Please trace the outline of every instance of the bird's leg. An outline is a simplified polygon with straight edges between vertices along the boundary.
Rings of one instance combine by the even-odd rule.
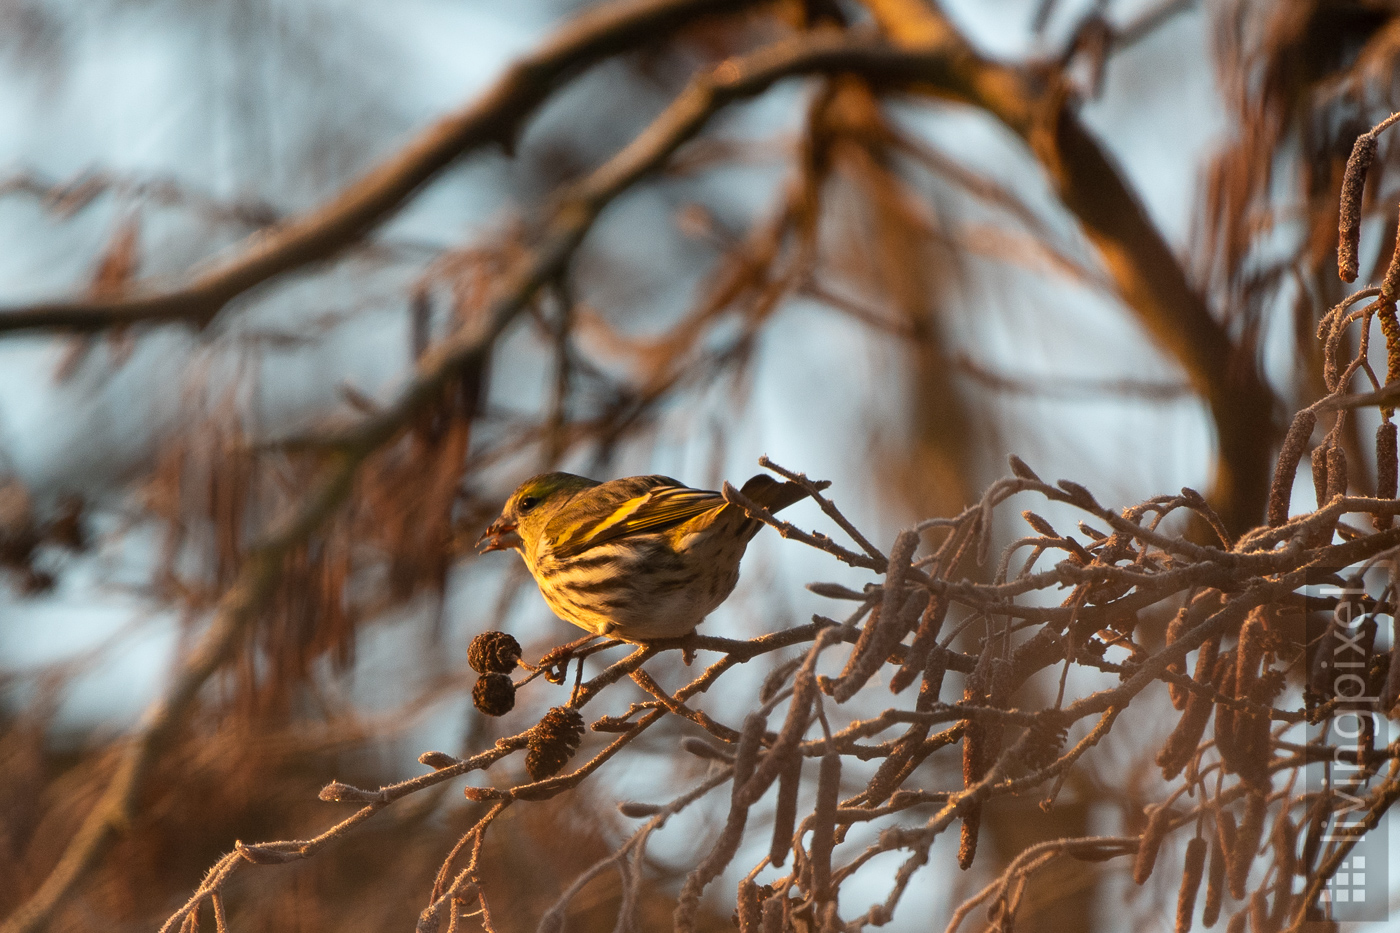
[[[623,643],[620,639],[607,638],[596,644],[591,644],[604,636],[598,635],[589,635],[553,649],[544,655],[532,670],[544,671],[547,679],[557,685],[563,684],[567,676],[567,669],[571,660],[578,659],[580,663],[580,678],[582,669],[582,660],[592,654]]]
[[[553,684],[562,685],[567,676],[567,670],[570,663],[576,657],[580,657],[580,668],[582,664],[580,652],[597,639],[598,635],[590,635],[551,650],[541,661],[541,666],[549,666],[552,670],[546,676]]]
[[[522,659],[517,663],[534,674],[544,673],[550,682],[560,685],[566,675],[566,670],[561,670],[575,655],[578,650],[586,646],[599,636],[589,635],[564,645],[555,647],[541,657],[537,663],[532,665]]]

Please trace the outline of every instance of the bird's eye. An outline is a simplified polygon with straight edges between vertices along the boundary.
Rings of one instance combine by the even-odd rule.
[[[518,505],[518,510],[523,513],[530,511],[538,505],[540,501],[539,497],[531,496],[526,496],[519,500]]]

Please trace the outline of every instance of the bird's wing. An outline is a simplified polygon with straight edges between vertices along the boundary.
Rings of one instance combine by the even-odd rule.
[[[555,541],[551,549],[555,558],[568,558],[605,543],[636,533],[657,533],[676,527],[697,516],[725,506],[727,501],[717,492],[689,488],[666,476],[642,476],[611,481],[581,492],[580,498],[587,497],[587,514],[570,518],[566,527],[548,529]]]

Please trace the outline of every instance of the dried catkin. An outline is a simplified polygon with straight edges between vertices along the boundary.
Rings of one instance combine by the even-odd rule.
[[[992,730],[980,719],[966,720],[963,742],[962,767],[964,789],[971,787],[982,778],[988,760],[997,753],[990,747],[993,740]],[[975,858],[982,811],[981,802],[971,801],[963,809],[958,857],[959,866],[963,871],[969,869]],[[963,703],[978,704],[986,702],[984,691],[985,663],[989,658],[985,652],[979,664],[980,671],[974,671],[964,690]]]
[[[736,902],[738,924],[740,933],[760,933],[762,910],[759,886],[749,878],[745,878],[739,883]]]
[[[939,700],[942,685],[946,675],[949,652],[940,646],[936,646],[929,654],[915,708],[921,712],[928,712]]]
[[[913,753],[922,743],[927,736],[928,726],[912,726],[908,733],[896,742],[890,754],[883,760],[868,784],[865,793],[867,806],[880,806],[899,788],[911,769]]]
[[[1214,731],[1217,749],[1227,772],[1238,773],[1239,767],[1239,757],[1235,739],[1235,710],[1226,704],[1218,703],[1215,710],[1215,726]],[[1234,683],[1236,672],[1236,652],[1234,648],[1218,656],[1214,679],[1221,697],[1235,697]]]
[[[765,717],[758,713],[751,713],[745,720],[735,753],[732,795],[737,802],[744,787],[755,771],[765,724]]]
[[[848,702],[886,662],[893,648],[902,640],[928,603],[929,593],[919,590],[910,591],[905,584],[913,556],[920,542],[920,534],[906,529],[898,535],[891,549],[883,589],[882,602],[874,608],[842,672],[836,679],[823,682],[822,689],[840,703]]]
[[[1261,661],[1268,643],[1268,634],[1264,619],[1265,608],[1261,606],[1251,611],[1241,629],[1238,645],[1235,686],[1235,696],[1248,696],[1258,675]]]
[[[1215,675],[1215,668],[1219,655],[1219,648],[1221,641],[1221,635],[1217,633],[1208,637],[1199,648],[1193,676],[1198,683],[1207,683],[1216,684]]]
[[[1321,508],[1327,504],[1328,477],[1327,473],[1328,467],[1327,447],[1321,446],[1314,449],[1311,455],[1311,472],[1317,506]]]
[[[949,599],[934,596],[925,607],[919,627],[906,655],[903,665],[891,678],[889,688],[891,693],[898,694],[908,687],[919,674],[927,670],[931,653],[943,654],[937,645],[937,639],[949,608]]]
[[[788,896],[781,892],[768,898],[763,905],[761,927],[761,933],[782,933],[786,927],[786,911]]]
[[[1235,853],[1238,846],[1238,830],[1234,814],[1228,811],[1223,810],[1217,813],[1217,825],[1219,837],[1225,860],[1227,879],[1227,888],[1230,892],[1232,897],[1243,898],[1242,894],[1236,895],[1233,886],[1228,885],[1229,868],[1233,863],[1236,857]]]
[[[1384,275],[1381,287],[1381,296],[1384,301],[1393,303],[1400,294],[1400,236],[1397,236],[1393,250],[1391,260]],[[1393,367],[1388,367],[1388,376],[1393,376]],[[1388,377],[1387,382],[1391,381]]]
[[[1296,825],[1286,814],[1288,807],[1284,805],[1284,812],[1275,823],[1273,838],[1275,852],[1274,861],[1277,875],[1284,889],[1291,893],[1291,879],[1297,874],[1297,856],[1298,830]]]
[[[1212,843],[1207,880],[1206,898],[1202,916],[1203,924],[1207,927],[1213,927],[1219,918],[1223,901],[1226,869],[1226,856],[1218,833]]]
[[[976,803],[969,806],[962,817],[958,856],[959,869],[966,870],[971,867],[975,858],[981,817],[981,803]]]
[[[1209,720],[1214,703],[1210,697],[1192,692],[1188,699],[1187,705],[1176,726],[1156,756],[1156,762],[1161,767],[1164,779],[1169,781],[1175,778],[1191,760],[1198,748]]]
[[[1183,606],[1176,614],[1168,626],[1166,633],[1166,644],[1169,648],[1189,629],[1188,618],[1188,606]],[[1174,683],[1169,683],[1168,688],[1172,704],[1176,710],[1185,710],[1191,691],[1184,687]],[[1170,661],[1167,669],[1180,675],[1186,675],[1185,658]]]
[[[1133,869],[1133,881],[1141,886],[1152,873],[1162,841],[1168,829],[1172,815],[1171,808],[1164,806],[1159,806],[1154,808],[1141,835]]]
[[[774,867],[781,867],[792,847],[802,763],[801,755],[794,755],[780,774],[774,821],[773,835],[770,850],[770,861]]]
[[[883,604],[878,604],[873,607],[841,672],[835,679],[822,678],[821,687],[823,692],[832,695],[844,684],[849,682],[868,653],[877,636],[880,626]]]
[[[1270,779],[1269,772],[1272,749],[1268,717],[1253,713],[1242,713],[1237,719],[1235,736],[1239,753],[1238,772],[1243,782],[1256,788],[1268,788]]]
[[[1246,800],[1245,811],[1228,864],[1227,878],[1232,896],[1237,899],[1242,899],[1246,896],[1248,876],[1260,845],[1264,820],[1267,812],[1267,800],[1263,792],[1251,791]]]
[[[1265,716],[1251,712],[1240,711],[1235,714],[1234,736],[1237,753],[1236,770],[1247,783],[1256,786],[1264,786],[1268,781],[1268,767],[1271,753],[1269,719]],[[1259,668],[1267,647],[1269,636],[1264,620],[1264,607],[1257,607],[1250,615],[1242,628],[1238,646],[1234,693],[1238,697],[1251,699],[1259,692]]]
[[[817,691],[816,679],[809,667],[804,666],[793,679],[793,690],[788,709],[783,725],[768,752],[744,786],[744,799],[750,803],[755,802],[778,776],[782,767],[795,751],[810,721]],[[818,645],[823,644],[829,629],[818,636]]]
[[[717,877],[732,860],[741,843],[751,802],[742,786],[736,783],[732,794],[730,809],[723,830],[709,851],[689,873],[683,883],[673,912],[672,925],[676,933],[693,933],[701,896],[706,886]],[[746,752],[745,745],[757,745],[751,736],[761,737],[763,717],[757,712],[747,717],[736,756],[736,773],[743,760],[752,754]],[[756,730],[752,724],[756,721],[760,723]]]
[[[1378,426],[1375,439],[1377,470],[1377,498],[1394,500],[1397,496],[1397,485],[1400,480],[1400,460],[1397,456],[1397,426],[1387,419]],[[1377,514],[1374,519],[1378,530],[1386,530],[1392,526],[1393,516],[1389,514]]]
[[[1296,415],[1285,437],[1279,453],[1271,485],[1267,510],[1267,522],[1272,528],[1281,525],[1288,519],[1292,488],[1299,463],[1316,424],[1316,414],[1310,410],[1303,410]]]
[[[1331,446],[1327,452],[1327,473],[1326,502],[1331,502],[1334,498],[1345,495],[1349,487],[1348,469],[1345,453],[1341,446]]]
[[[1185,855],[1182,881],[1179,889],[1175,933],[1188,933],[1192,928],[1196,902],[1204,868],[1207,851],[1206,841],[1200,837],[1194,837],[1188,842]]]
[[[815,807],[813,813],[813,826],[810,849],[812,876],[812,895],[818,903],[832,900],[831,879],[831,857],[835,839],[835,820],[840,788],[841,762],[839,753],[831,752],[821,759]]]
[[[1358,136],[1346,165],[1340,196],[1338,256],[1339,278],[1348,283],[1355,281],[1359,267],[1358,254],[1364,187],[1367,174],[1377,152],[1377,138],[1369,132]]]
[[[1177,776],[1195,754],[1210,718],[1214,703],[1210,696],[1200,692],[1188,691],[1189,695],[1185,712],[1157,756],[1156,761],[1163,771],[1164,779],[1171,780]],[[1218,634],[1207,639],[1198,650],[1194,680],[1203,685],[1213,685],[1220,638]]]
[[[1338,641],[1335,622],[1330,621],[1320,638],[1316,640],[1308,672],[1307,689],[1324,697],[1330,695],[1333,674],[1332,663],[1338,647]]]
[[[1393,294],[1379,308],[1376,315],[1385,339],[1387,358],[1386,376],[1385,383],[1390,384],[1400,380],[1400,321],[1397,317]],[[1396,261],[1393,254],[1391,265],[1387,270],[1385,284],[1390,286],[1393,292],[1394,286],[1392,279],[1397,270]],[[1381,405],[1380,410],[1383,418],[1389,420],[1394,411],[1394,407]],[[1400,237],[1396,238],[1396,247],[1400,250]]]

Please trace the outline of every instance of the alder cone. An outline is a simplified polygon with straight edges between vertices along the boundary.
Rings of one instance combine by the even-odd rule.
[[[497,631],[488,631],[479,634],[472,639],[468,651],[468,662],[472,669],[481,674],[496,673],[509,674],[515,667],[522,654],[522,650],[517,640],[508,633]]]
[[[529,734],[526,768],[532,779],[538,781],[557,774],[570,760],[580,744],[584,729],[583,717],[577,710],[566,707],[555,707],[550,709]]]
[[[490,716],[499,716],[504,715],[513,709],[515,701],[515,687],[509,676],[503,673],[486,673],[479,678],[473,689],[472,696],[474,706],[483,713]]]

